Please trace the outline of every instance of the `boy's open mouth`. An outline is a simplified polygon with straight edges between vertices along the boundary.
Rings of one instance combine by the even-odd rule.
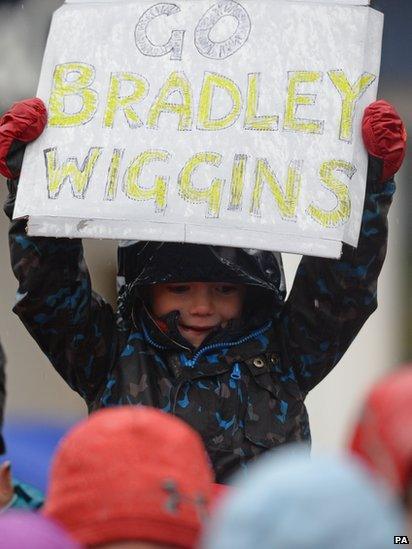
[[[208,332],[213,330],[217,327],[215,326],[190,326],[183,324],[178,324],[180,325],[178,326],[184,330],[189,330],[200,333]]]

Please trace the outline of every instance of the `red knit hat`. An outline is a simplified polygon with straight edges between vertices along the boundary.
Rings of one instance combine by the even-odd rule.
[[[361,417],[356,425],[349,444],[352,451],[357,455],[375,472],[385,479],[390,486],[397,492],[403,494],[411,480],[412,452],[412,362],[385,376],[374,385],[366,399]]]
[[[62,441],[54,457],[44,514],[60,523],[79,543],[92,546],[117,541],[138,540],[189,548],[194,547],[199,537],[202,519],[205,515],[210,502],[212,490],[212,475],[207,456],[199,435],[180,419],[152,408],[127,406],[100,410],[74,427]]]

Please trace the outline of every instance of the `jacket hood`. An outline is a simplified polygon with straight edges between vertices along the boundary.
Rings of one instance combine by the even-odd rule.
[[[275,315],[280,309],[285,299],[286,289],[281,255],[279,253],[250,249],[206,245],[140,241],[123,243],[118,248],[118,279],[120,288],[123,287],[123,300],[134,300],[142,288],[155,284],[173,282],[222,282],[247,284],[250,288],[249,296],[253,296],[253,302],[265,318]]]
[[[245,336],[252,330],[259,328],[270,319],[279,315],[284,302],[286,290],[282,262],[280,254],[265,251],[217,246],[164,242],[140,241],[123,243],[118,249],[118,282],[119,310],[125,330],[130,326],[130,322],[143,328],[147,338],[167,348],[177,346],[193,350],[192,346],[180,333],[178,326],[179,311],[172,311],[160,319],[153,318],[150,305],[151,294],[148,290],[153,284],[177,282],[216,282],[239,283],[247,285],[244,307],[241,318],[231,320],[226,327],[210,334],[203,342],[201,346],[232,341]],[[163,321],[163,328],[159,324],[159,320]]]
[[[257,287],[272,292],[278,301],[283,302],[285,297],[285,282],[281,257],[280,253],[249,249],[218,246],[164,242],[152,242],[142,241],[119,244],[118,255],[119,275],[127,286],[145,286],[158,283],[199,281],[208,282],[224,282],[241,283]]]

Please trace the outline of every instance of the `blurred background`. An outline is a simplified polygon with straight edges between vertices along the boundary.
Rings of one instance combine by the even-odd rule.
[[[379,309],[367,323],[338,366],[307,399],[312,428],[314,449],[338,449],[344,446],[354,420],[359,412],[362,400],[372,383],[384,373],[412,358],[412,217],[409,210],[412,205],[412,154],[409,150],[403,167],[397,178],[397,191],[389,219],[390,235],[387,259],[379,281]],[[86,415],[86,408],[82,401],[59,377],[15,316],[11,313],[16,286],[9,264],[7,237],[7,220],[3,214],[0,218],[0,337],[7,356],[7,399],[4,435],[15,475],[44,489],[51,452],[64,431],[76,420]],[[64,3],[59,0],[0,0],[0,114],[15,101],[35,95],[43,51],[52,12]],[[379,98],[387,99],[395,105],[412,135],[412,0],[375,0],[372,6],[385,13],[385,23]],[[116,243],[109,241],[89,241],[85,241],[86,255],[95,289],[115,306]],[[298,260],[296,256],[286,256],[286,271],[290,289]],[[6,194],[5,183],[0,177],[0,199],[3,204]]]

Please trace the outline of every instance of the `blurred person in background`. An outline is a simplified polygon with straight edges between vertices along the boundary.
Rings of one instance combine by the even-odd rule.
[[[6,461],[0,464],[0,514],[1,514],[10,509],[23,509],[35,511],[41,508],[44,502],[44,497],[42,492],[33,486],[12,477],[11,466],[10,461]]]
[[[31,513],[23,511],[11,511],[8,513],[0,516],[0,549],[81,549],[80,545],[69,538],[68,534],[60,527],[52,521],[38,514]]]
[[[127,406],[101,410],[93,413],[89,418],[78,423],[63,439],[55,454],[50,475],[49,488],[43,513],[61,525],[78,542],[88,547],[110,548],[149,549],[194,548],[199,538],[203,522],[208,513],[213,495],[213,477],[205,449],[198,434],[178,418],[152,408]]]
[[[0,341],[0,456],[5,452],[5,445],[2,432],[4,415],[6,394],[5,375],[5,370],[6,360],[3,348]]]
[[[38,490],[32,486],[12,478],[11,469],[11,464],[8,460],[0,464],[0,513],[11,508],[22,508],[36,510],[43,504],[43,494]],[[4,415],[6,391],[5,382],[5,369],[6,361],[3,349],[0,342],[0,456],[5,453],[6,448],[2,434],[3,419]]]
[[[404,502],[406,516],[407,526],[407,530],[409,539],[412,539],[412,465],[410,465],[407,476],[407,485],[404,494],[403,502]]]
[[[303,448],[292,445],[268,453],[251,466],[249,476],[238,475],[234,480],[231,492],[222,500],[205,529],[201,549],[386,549],[393,544],[394,536],[405,534],[404,519],[400,508],[388,492],[371,477],[366,469],[347,457],[317,456],[310,458]]]
[[[379,380],[371,389],[366,399],[358,421],[353,431],[349,444],[351,451],[358,457],[397,494],[407,513],[409,535],[412,539],[412,363],[408,363]]]

